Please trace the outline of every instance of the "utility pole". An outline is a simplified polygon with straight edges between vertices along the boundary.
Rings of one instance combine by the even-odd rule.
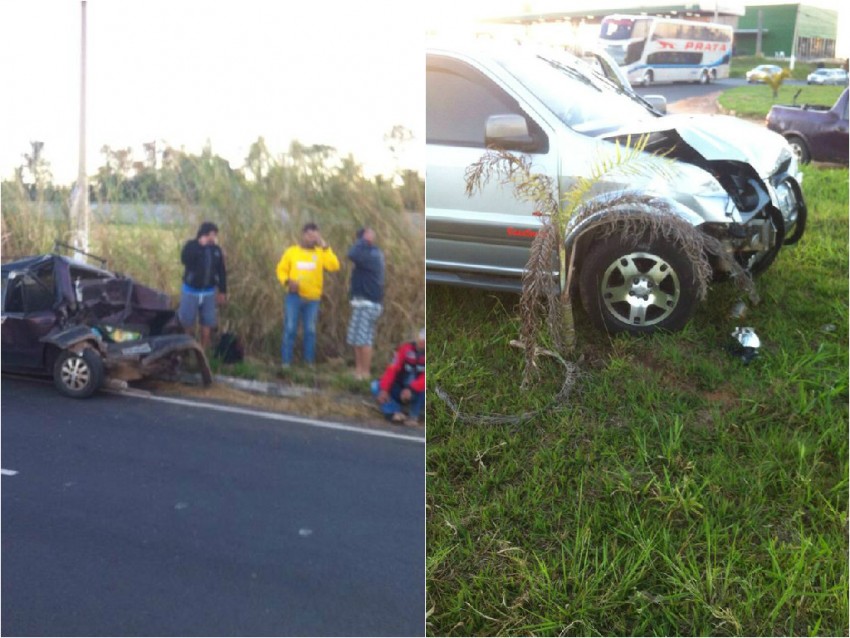
[[[792,39],[791,55],[790,59],[789,68],[793,71],[795,67],[797,49],[798,31],[798,27],[800,19],[800,14],[802,7],[798,4],[796,9],[794,23],[794,29]]]
[[[86,0],[81,0],[81,32],[80,93],[79,154],[78,175],[71,215],[72,229],[72,243],[75,248],[86,253],[89,252],[89,226],[90,216],[89,193],[86,166]],[[85,261],[85,256],[77,253],[75,258]]]

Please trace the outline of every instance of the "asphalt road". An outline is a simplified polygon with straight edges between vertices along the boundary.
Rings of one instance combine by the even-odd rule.
[[[396,439],[108,394],[81,401],[61,397],[49,384],[3,377],[2,392],[2,635],[76,636],[125,635],[277,635],[424,635],[424,446],[421,440]]]

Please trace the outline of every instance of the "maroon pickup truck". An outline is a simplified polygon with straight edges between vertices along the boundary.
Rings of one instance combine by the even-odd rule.
[[[805,163],[812,160],[848,164],[848,91],[846,88],[832,107],[817,105],[787,106],[772,106],[766,120],[768,128],[784,136],[801,162]]]

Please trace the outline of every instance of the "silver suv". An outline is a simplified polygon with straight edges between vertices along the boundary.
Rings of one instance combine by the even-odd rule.
[[[559,202],[578,176],[589,177],[600,158],[611,156],[627,135],[649,135],[648,151],[666,153],[668,169],[663,179],[655,172],[620,183],[601,183],[594,197],[603,199],[626,190],[655,197],[689,223],[719,240],[740,265],[756,273],[769,266],[782,245],[796,242],[804,231],[806,215],[797,162],[781,136],[732,117],[662,115],[588,71],[586,66],[571,56],[517,46],[475,46],[430,47],[427,51],[427,172],[426,177],[427,281],[498,290],[520,291],[530,246],[542,222],[530,204],[515,197],[512,188],[492,180],[472,197],[465,195],[465,171],[491,146],[529,155],[534,171],[551,177]],[[576,266],[582,301],[593,323],[603,330],[641,332],[681,328],[691,316],[697,301],[692,263],[670,243],[640,237],[599,239],[587,233],[565,238],[576,251]],[[647,162],[658,159],[647,152]]]

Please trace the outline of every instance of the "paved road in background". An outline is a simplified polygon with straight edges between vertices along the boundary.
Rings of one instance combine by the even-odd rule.
[[[422,440],[386,438],[107,394],[80,401],[61,397],[50,384],[6,377],[2,378],[2,635],[205,635],[424,635],[424,446]]]
[[[654,84],[647,87],[637,86],[633,87],[639,95],[656,94],[664,95],[669,104],[680,100],[703,96],[747,84],[746,80],[742,78],[729,78],[724,80],[719,80],[713,83],[705,85],[687,83],[665,84]],[[806,86],[805,81],[797,80],[786,80],[784,84]],[[771,90],[765,86],[766,91]]]

